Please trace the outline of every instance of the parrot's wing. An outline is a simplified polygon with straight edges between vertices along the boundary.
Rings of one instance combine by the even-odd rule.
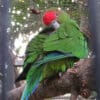
[[[43,58],[34,63],[34,64],[32,65],[36,67],[37,65],[37,67],[43,65],[41,64],[46,64],[46,63],[58,60],[64,59],[70,57],[75,57],[70,53],[66,53],[55,51],[49,53],[48,51],[48,54]]]
[[[41,81],[43,77],[42,78],[43,74],[42,76],[44,68],[48,66],[44,66],[47,65],[50,61],[52,64],[52,61],[55,61],[67,58],[68,57],[72,57],[74,56],[70,53],[64,53],[55,51],[53,52],[52,52],[48,54],[43,58],[39,60],[32,64],[30,69],[27,75],[27,83],[23,93],[22,98],[21,100],[28,100],[29,96],[33,93],[34,93],[38,86],[40,81]]]
[[[38,34],[40,35],[38,35],[30,41],[27,47],[26,52],[26,58],[24,62],[25,62],[23,66],[24,68],[29,64],[34,62],[38,59],[41,54],[42,57],[43,48],[43,44],[45,39],[47,38],[48,34],[54,31],[54,28],[51,26],[45,28]]]
[[[43,35],[38,35],[30,41],[27,47],[26,52],[26,59],[25,59],[23,67],[25,68],[29,63],[33,63],[34,62],[38,59],[40,55],[43,56],[41,55],[43,51],[43,42],[46,37],[46,35],[41,34]]]
[[[87,57],[88,54],[87,43],[85,39],[82,34],[78,28],[75,24],[71,22],[71,25],[63,24],[59,27],[61,28],[59,28],[45,40],[44,45],[44,51],[52,51],[57,50],[55,51],[67,52],[65,53],[69,52],[73,54],[75,56],[80,58],[84,58]]]
[[[26,57],[24,61],[23,67],[24,69],[22,73],[17,77],[16,82],[21,81],[19,80],[24,80],[25,79],[28,72],[31,67],[31,66],[36,60],[40,58],[40,55],[42,58],[43,46],[43,42],[46,37],[46,35],[41,34],[43,35],[38,35],[30,41],[26,49]]]

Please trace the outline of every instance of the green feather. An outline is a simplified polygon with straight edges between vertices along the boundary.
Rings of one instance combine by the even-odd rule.
[[[57,74],[59,72],[63,72],[67,69],[66,68],[72,67],[72,65],[73,65],[75,61],[79,60],[79,59],[75,57],[71,54],[69,53],[66,54],[62,53],[64,54],[54,55],[52,53],[50,54],[49,54],[43,58],[39,60],[34,63],[33,64],[31,67],[39,67],[40,69],[41,66],[45,68],[44,69],[41,75],[42,79],[41,77],[41,81],[45,79],[43,78],[47,78],[54,75],[55,74]],[[34,73],[34,71],[30,69],[31,70],[30,73],[27,74]]]
[[[48,78],[52,77],[60,72],[65,72],[67,69],[72,67],[75,61],[79,60],[77,59],[73,59],[73,57],[71,58],[72,57],[66,58],[68,57],[57,60],[50,61],[45,64],[44,69],[42,75],[42,80],[48,79]]]
[[[28,100],[29,97],[32,93],[33,92],[37,89],[37,85],[38,87],[40,80],[41,82],[41,78],[42,72],[44,67],[40,66],[42,67],[31,67],[30,71],[28,73],[27,78],[27,82],[24,90],[22,95],[21,100]]]
[[[43,45],[42,45],[44,41],[47,36],[48,35],[45,35],[41,34],[43,35],[40,34],[38,35],[30,41],[28,45],[26,50],[26,54],[33,52],[31,53],[35,52],[33,51],[37,52],[37,53],[42,51],[43,47]]]
[[[55,50],[63,52],[70,52],[75,56],[80,58],[84,58],[87,57],[88,53],[88,50],[87,43],[83,35],[80,31],[76,23],[72,20],[70,22],[69,20],[67,24],[67,21],[61,25],[59,29],[56,30],[58,31],[52,32],[54,33],[50,35],[45,41],[45,42],[43,46],[44,46],[44,51],[53,51]]]
[[[41,57],[43,53],[43,45],[45,38],[46,40],[47,35],[37,35],[36,37],[31,40],[28,44],[26,51],[26,58],[24,62],[23,68],[26,68],[29,63],[33,63],[34,62],[38,59],[39,59],[40,55]]]

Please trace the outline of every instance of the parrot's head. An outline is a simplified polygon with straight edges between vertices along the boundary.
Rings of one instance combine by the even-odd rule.
[[[64,23],[67,22],[68,22],[69,18],[70,18],[68,14],[60,9],[54,8],[52,8],[50,9],[45,12],[44,11],[43,18],[42,17],[44,25],[48,26],[52,24],[56,27],[59,27],[59,25]]]

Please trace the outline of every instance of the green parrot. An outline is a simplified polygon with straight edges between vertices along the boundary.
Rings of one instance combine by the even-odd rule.
[[[88,54],[88,49],[87,42],[85,38],[79,28],[78,24],[73,20],[70,17],[67,13],[61,10],[55,9],[50,9],[46,11],[43,16],[43,22],[46,26],[47,28],[39,33],[36,37],[31,40],[28,45],[26,51],[26,58],[23,65],[23,71],[20,76],[16,79],[16,81],[20,81],[21,80],[26,79],[26,85],[24,90],[22,96],[21,100],[28,100],[29,96],[35,92],[39,85],[39,83],[43,82],[46,79],[50,79],[48,78],[52,77],[60,72],[64,72],[69,68],[73,67],[73,64],[77,61],[82,58],[87,58]]]

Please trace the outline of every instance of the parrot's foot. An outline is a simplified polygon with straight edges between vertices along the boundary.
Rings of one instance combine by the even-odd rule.
[[[74,67],[76,67],[80,65],[78,63],[74,63]]]
[[[67,71],[68,73],[73,74],[77,74],[78,72],[78,70],[74,68],[69,68]]]
[[[82,65],[82,61],[84,61],[84,59],[80,59],[82,60],[74,63],[74,68],[78,67],[78,66]]]

